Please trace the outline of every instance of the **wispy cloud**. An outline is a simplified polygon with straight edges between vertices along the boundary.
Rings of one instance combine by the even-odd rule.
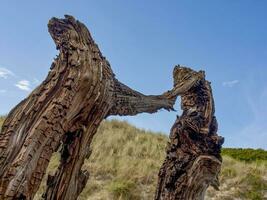
[[[41,82],[36,78],[34,78],[32,83],[35,84],[39,84]]]
[[[30,82],[27,80],[22,80],[18,81],[15,85],[17,87],[22,90],[26,91],[30,91],[31,90],[30,86]]]
[[[10,76],[15,76],[15,74],[11,71],[5,68],[1,67],[0,68],[0,78],[2,78],[6,79]]]
[[[232,87],[240,82],[238,81],[240,80],[232,80],[230,81],[226,81],[221,84],[225,87]]]
[[[3,89],[0,89],[0,94],[6,93],[7,91]]]
[[[267,108],[266,104],[267,94],[267,87],[266,87],[257,94],[254,93],[250,91],[247,91],[245,98],[248,104],[248,109],[251,111],[250,122],[245,126],[237,133],[235,133],[234,140],[236,142],[240,144],[240,147],[245,147],[260,148],[267,149],[267,125],[266,121],[267,115]]]

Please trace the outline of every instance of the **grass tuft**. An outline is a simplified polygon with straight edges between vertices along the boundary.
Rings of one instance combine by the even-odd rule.
[[[117,199],[132,200],[137,200],[141,199],[139,195],[138,196],[139,192],[137,189],[137,187],[135,183],[131,181],[122,179],[123,180],[115,180],[110,182],[107,188],[108,190],[112,195],[113,199]]]

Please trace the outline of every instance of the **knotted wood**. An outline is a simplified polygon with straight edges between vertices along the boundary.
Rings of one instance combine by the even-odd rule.
[[[144,112],[153,113],[161,109],[172,110],[178,92],[175,88],[160,95],[145,95],[130,88],[118,81],[112,71],[110,64],[101,53],[85,25],[70,16],[66,15],[64,19],[53,18],[48,22],[48,29],[60,53],[51,65],[51,69],[46,79],[24,100],[15,107],[8,115],[2,127],[0,138],[0,200],[32,199],[39,187],[53,152],[57,151],[60,146],[61,157],[59,166],[55,174],[49,176],[46,191],[43,197],[50,200],[72,200],[76,199],[84,187],[89,177],[89,172],[81,170],[84,161],[89,155],[90,143],[102,120],[110,115],[134,115]]]
[[[221,166],[221,161],[220,150],[223,142],[223,138],[217,135],[217,123],[215,115],[214,102],[212,94],[212,90],[209,82],[205,80],[205,75],[203,71],[197,72],[185,67],[177,66],[174,70],[174,86],[179,89],[179,93],[181,96],[181,107],[183,111],[181,117],[177,117],[170,134],[170,140],[167,146],[166,157],[158,175],[158,182],[155,200],[200,200],[204,199],[206,190],[210,184],[217,189],[219,185],[218,176]]]

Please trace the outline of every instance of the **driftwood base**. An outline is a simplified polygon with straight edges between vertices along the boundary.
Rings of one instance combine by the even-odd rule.
[[[183,111],[182,116],[177,118],[171,130],[170,141],[167,146],[167,154],[164,162],[160,170],[155,200],[200,200],[204,199],[206,189],[211,185],[217,190],[219,186],[218,175],[220,171],[222,159],[220,155],[221,146],[223,143],[224,139],[217,135],[217,122],[214,113],[214,105],[210,83],[204,79],[204,72],[201,71],[197,73],[188,68],[178,66],[175,70],[177,73],[173,75],[176,76],[177,84],[180,84],[186,82],[191,78],[195,76],[197,81],[192,85],[184,90],[181,103]]]
[[[171,137],[167,149],[167,155],[159,173],[159,179],[156,193],[155,200],[200,200],[204,199],[206,190],[211,184],[216,190],[219,187],[218,176],[221,166],[221,158],[219,154],[222,141],[222,137],[214,136],[196,135],[198,133],[188,132],[180,128],[181,124],[180,120],[178,118],[172,129]]]

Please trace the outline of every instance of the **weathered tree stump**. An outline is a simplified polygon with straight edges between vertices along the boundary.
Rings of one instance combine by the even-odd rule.
[[[211,87],[209,82],[205,80],[205,76],[203,71],[197,72],[185,67],[177,66],[174,70],[174,86],[180,89],[179,93],[182,99],[181,103],[181,107],[183,111],[181,117],[177,117],[170,134],[170,141],[167,146],[167,155],[159,173],[157,189],[155,197],[155,200],[197,200],[204,199],[205,192],[209,185],[211,185],[217,189],[219,185],[218,179],[218,175],[220,171],[222,158],[221,159],[220,152],[221,146],[223,142],[223,138],[217,135],[217,122],[214,114],[215,110]]]
[[[176,88],[161,95],[148,96],[135,91],[121,83],[116,79],[107,60],[103,57],[98,47],[93,40],[85,25],[68,15],[63,19],[52,18],[48,25],[49,31],[59,51],[59,55],[51,65],[51,69],[46,79],[24,100],[15,107],[8,115],[2,127],[2,131],[0,135],[0,200],[33,199],[43,177],[53,152],[62,146],[60,164],[54,176],[49,176],[47,183],[47,189],[44,195],[44,199],[55,200],[76,200],[86,183],[90,173],[81,170],[85,158],[89,156],[90,143],[102,120],[110,115],[133,115],[144,112],[153,113],[162,108],[172,111],[177,93]]]

